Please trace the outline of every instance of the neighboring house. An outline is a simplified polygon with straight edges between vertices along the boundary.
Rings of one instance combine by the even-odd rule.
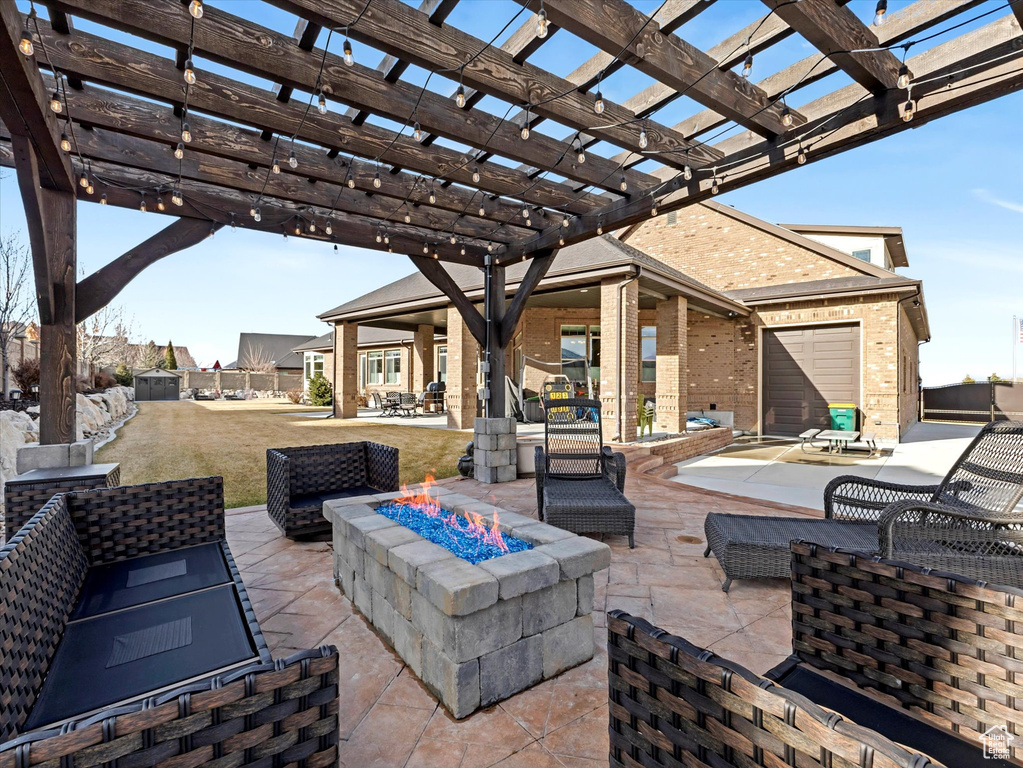
[[[921,283],[893,272],[908,264],[898,228],[797,227],[806,234],[768,223],[715,202],[707,202],[630,227],[616,237],[606,236],[563,249],[528,303],[508,351],[508,376],[523,374],[525,388],[537,391],[546,376],[558,373],[590,383],[601,400],[606,438],[634,439],[639,397],[656,397],[656,428],[671,432],[684,430],[687,411],[713,410],[737,428],[770,435],[793,435],[828,422],[828,402],[856,402],[862,427],[884,438],[896,438],[917,419],[918,345],[930,336]],[[449,425],[468,429],[477,411],[477,345],[452,304],[417,272],[319,315],[338,329],[334,348],[341,379],[335,410],[351,416],[360,373],[358,334],[367,326],[397,328],[413,333],[413,348],[430,349],[437,331],[445,332]],[[472,301],[482,301],[482,272],[466,265],[443,265]],[[506,269],[508,295],[512,296],[527,266],[523,262]]]
[[[186,346],[179,346],[174,344],[175,358],[178,365],[178,369],[198,369],[198,365]],[[141,360],[145,352],[146,344],[128,344],[129,355],[132,361],[136,364]],[[166,353],[167,345],[156,345],[157,356],[158,360],[163,361]],[[111,361],[103,365],[116,365],[119,361]]]
[[[303,354],[294,352],[295,348],[314,339],[313,335],[299,335],[252,333],[242,333],[239,338],[238,355],[236,362],[226,367],[265,373],[303,373]]]
[[[432,364],[425,369],[419,362],[422,352],[415,349],[415,332],[365,326],[359,326],[358,331],[358,370],[357,385],[360,392],[366,394],[375,392],[400,391],[422,392],[430,381],[446,381],[447,349],[443,343],[432,345]],[[323,373],[333,386],[336,377],[333,349],[333,330],[295,348],[294,352],[303,354],[306,383],[317,372]],[[432,377],[424,378],[424,369],[432,372]],[[434,342],[443,341],[443,336],[434,335]]]
[[[11,371],[19,366],[24,359],[38,359],[40,353],[39,330],[35,323],[18,323],[14,328],[8,347],[8,365],[11,370],[7,371],[8,390],[17,388],[17,384],[14,380]],[[0,386],[2,386],[4,372],[0,369]],[[8,392],[2,392],[3,397],[7,398]],[[2,356],[0,356],[0,366],[3,365]]]

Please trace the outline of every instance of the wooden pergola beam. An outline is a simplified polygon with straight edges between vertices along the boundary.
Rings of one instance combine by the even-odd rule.
[[[662,33],[650,19],[624,0],[602,0],[599,4],[583,0],[545,0],[544,6],[551,20],[607,52],[627,51],[629,63],[657,80],[726,115],[748,128],[767,136],[783,134],[788,130],[782,123],[782,107],[774,103],[760,90],[733,72],[720,70],[714,59],[675,35]],[[806,121],[796,112],[792,110],[793,125],[797,126]],[[530,7],[539,6],[539,0],[530,1]]]
[[[502,319],[499,339],[501,349],[505,348],[512,339],[526,306],[527,301],[552,266],[557,255],[558,250],[552,250],[536,254],[530,263],[525,274],[520,281],[516,291]]]
[[[480,189],[490,194],[520,197],[530,204],[581,212],[603,205],[607,200],[598,195],[580,195],[568,185],[550,181],[533,182],[527,174],[497,163],[488,164],[477,185],[472,179],[472,164],[467,155],[440,146],[422,147],[410,137],[395,137],[393,132],[367,123],[357,127],[338,115],[321,115],[314,109],[307,114],[304,105],[280,103],[260,89],[205,71],[199,86],[190,91],[189,102],[192,109],[290,136],[301,125],[299,139],[369,158],[380,157],[381,162],[397,165]],[[173,63],[165,58],[79,31],[71,38],[58,37],[40,21],[40,28],[48,48],[48,56],[56,68],[89,81],[111,86],[157,100],[171,102],[181,98],[182,83]]]
[[[487,331],[486,322],[484,318],[446,270],[435,260],[422,256],[409,254],[410,260],[425,277],[452,302],[463,319],[472,335],[481,346],[485,348],[487,344]]]
[[[453,100],[403,82],[389,83],[376,71],[360,65],[345,66],[340,56],[315,49],[305,52],[295,40],[214,7],[206,8],[203,24],[193,25],[184,5],[152,3],[145,0],[60,0],[57,7],[164,44],[188,44],[191,39],[195,53],[309,93],[315,89],[318,78],[327,97],[404,124],[413,113],[424,130],[479,148],[488,147],[499,154],[521,162],[552,169],[564,177],[618,192],[618,175],[615,166],[603,158],[593,158],[586,164],[577,164],[568,144],[538,133],[525,142],[520,139],[518,127],[495,116],[477,112],[469,122]],[[656,182],[648,174],[633,171],[628,173],[633,188]]]
[[[26,57],[18,47],[26,23],[13,2],[2,2],[0,8],[0,117],[13,133],[26,138],[32,143],[37,160],[39,183],[48,188],[70,193],[75,185],[69,160],[59,147],[60,131],[55,118],[48,106],[49,98],[45,93],[35,57]]]
[[[43,191],[40,181],[40,167],[34,145],[28,137],[19,134],[10,136],[12,156],[16,170],[27,226],[32,254],[35,294],[41,324],[52,322],[55,311],[53,289],[48,260],[45,256],[48,249],[48,234],[46,230]]]
[[[579,130],[587,130],[602,139],[622,147],[631,147],[637,144],[639,130],[634,123],[636,116],[616,103],[607,100],[600,130],[593,130],[593,99],[579,93],[573,84],[527,62],[519,64],[506,52],[447,24],[437,26],[430,24],[428,17],[398,0],[373,0],[372,9],[363,14],[364,3],[359,0],[269,0],[276,6],[326,26],[345,27],[361,15],[359,23],[349,28],[349,36],[428,69],[446,70],[450,76],[461,68],[464,82],[468,85],[515,104],[532,106],[531,111]],[[650,156],[675,166],[679,159],[671,152],[689,147],[682,137],[665,126],[648,120],[644,125],[648,135]],[[462,52],[481,52],[467,64],[468,56]]]
[[[787,0],[762,0],[766,5],[859,84],[877,95],[896,87],[901,63],[889,50],[869,50],[879,48],[878,37],[858,19],[849,8],[841,6],[834,0],[801,0],[797,4]]]
[[[188,248],[209,237],[211,233],[211,226],[209,222],[197,219],[181,218],[77,283],[76,292],[75,323],[80,323],[107,305],[143,270],[166,256]],[[213,223],[212,230],[219,229],[223,224]]]

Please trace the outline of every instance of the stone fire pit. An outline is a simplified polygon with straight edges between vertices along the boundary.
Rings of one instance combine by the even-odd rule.
[[[593,573],[610,566],[610,550],[606,545],[489,505],[445,488],[432,487],[428,492],[443,509],[462,515],[474,512],[492,526],[496,511],[499,531],[532,544],[533,549],[501,555],[474,565],[377,512],[377,506],[403,495],[392,493],[326,502],[323,515],[333,524],[334,575],[341,589],[456,719],[461,718],[592,658],[594,650],[592,619],[594,591]]]

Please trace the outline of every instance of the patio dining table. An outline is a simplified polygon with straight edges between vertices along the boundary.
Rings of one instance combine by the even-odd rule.
[[[836,453],[840,455],[848,451],[849,443],[855,442],[861,434],[857,431],[851,430],[823,430],[816,435],[814,439],[824,440],[828,442],[828,453]]]

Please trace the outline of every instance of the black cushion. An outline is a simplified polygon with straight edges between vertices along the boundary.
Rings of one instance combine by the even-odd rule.
[[[874,698],[821,675],[802,665],[798,665],[776,681],[783,686],[805,696],[820,705],[834,711],[861,726],[875,731],[893,741],[930,756],[948,766],[959,768],[1013,768],[1008,760],[984,758],[982,744],[969,741],[947,730],[930,725],[905,711],[893,708]]]
[[[28,730],[53,723],[217,671],[246,660],[258,660],[234,586],[230,584],[69,623],[36,702],[23,729]]]
[[[382,494],[381,490],[365,485],[359,485],[336,491],[328,492],[296,495],[290,496],[289,506],[296,509],[319,507],[326,501],[365,495]]]
[[[72,620],[96,615],[186,593],[231,581],[221,544],[214,542],[206,544],[147,555],[91,568],[86,577],[78,603],[72,616]]]

